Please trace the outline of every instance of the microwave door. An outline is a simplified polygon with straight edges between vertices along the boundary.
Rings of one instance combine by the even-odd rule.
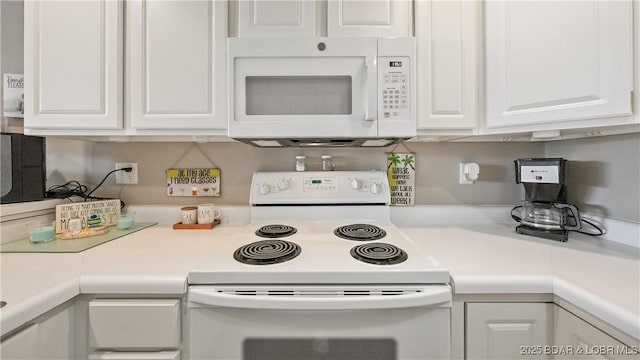
[[[271,58],[235,58],[232,122],[230,126],[230,136],[235,137],[358,137],[377,137],[377,74],[375,53],[368,55],[358,56]]]

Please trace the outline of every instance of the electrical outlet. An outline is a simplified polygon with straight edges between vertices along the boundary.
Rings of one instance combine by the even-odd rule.
[[[475,163],[459,163],[459,184],[474,184],[479,176],[479,165]]]
[[[132,172],[120,171],[115,172],[115,178],[116,184],[138,184],[138,170],[137,163],[116,163],[114,168],[118,169],[132,167]]]

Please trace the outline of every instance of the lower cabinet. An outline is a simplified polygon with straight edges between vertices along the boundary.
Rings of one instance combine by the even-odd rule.
[[[95,299],[88,302],[88,351],[90,360],[123,360],[130,359],[143,360],[155,359],[159,360],[180,359],[181,331],[181,308],[179,299]]]
[[[556,305],[554,311],[554,319],[555,323],[554,334],[554,343],[555,359],[640,359],[640,354],[637,347],[631,347],[626,345],[566,310]]]
[[[0,359],[27,360],[36,359],[38,351],[37,347],[38,335],[38,324],[33,324],[22,330],[0,343]]]
[[[40,359],[44,360],[61,359],[74,359],[79,357],[76,352],[75,321],[74,305],[59,309],[53,310],[43,316],[36,319],[34,323],[3,340],[0,346],[0,359],[7,360],[13,360],[22,359],[29,360]]]
[[[467,303],[465,319],[465,343],[466,359],[501,359],[552,358],[541,355],[537,355],[535,350],[538,346],[542,347],[553,344],[553,303]]]

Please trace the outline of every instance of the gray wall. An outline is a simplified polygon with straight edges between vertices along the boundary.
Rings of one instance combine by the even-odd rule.
[[[23,19],[24,15],[23,5],[23,1],[3,0],[0,2],[1,10],[0,22],[1,26],[1,68],[3,73],[23,73],[23,65],[24,57],[23,53],[24,25]]]
[[[24,3],[22,0],[0,0],[0,75],[6,73],[23,73],[24,67],[23,63],[24,59],[23,49],[24,29],[23,25],[24,11],[23,7]],[[3,112],[3,101],[0,101],[0,129],[4,132],[22,132],[22,119],[12,118],[6,119],[2,116]],[[0,86],[0,99],[3,99],[2,86]]]
[[[570,160],[568,167],[568,200],[578,205],[581,211],[631,221],[640,222],[640,133],[632,134],[581,139],[568,141],[550,142],[546,143],[546,157],[562,157]]]
[[[416,154],[416,177],[415,204],[423,205],[516,205],[523,197],[523,188],[514,181],[513,160],[522,157],[562,157],[569,160],[568,200],[578,205],[581,211],[640,223],[640,133],[541,143],[407,143]],[[250,180],[254,171],[278,171],[294,169],[295,155],[307,154],[309,170],[319,170],[321,154],[327,153],[333,156],[339,170],[359,170],[384,169],[386,165],[386,152],[391,149],[342,149],[338,150],[260,149],[238,143],[212,143],[195,145],[190,143],[93,143],[87,156],[91,159],[86,167],[89,182],[94,184],[100,181],[103,175],[114,168],[115,162],[137,162],[140,170],[138,185],[115,185],[111,177],[100,192],[105,196],[120,196],[126,202],[134,204],[192,204],[200,199],[166,197],[165,169],[173,167],[219,167],[222,173],[221,196],[214,201],[221,204],[247,204]],[[459,162],[478,162],[481,168],[480,179],[475,185],[458,185],[458,166]]]
[[[212,143],[195,145],[186,143],[94,143],[92,147],[92,160],[88,167],[89,180],[95,184],[100,181],[103,175],[114,168],[115,162],[137,162],[139,169],[139,185],[115,185],[113,178],[108,180],[99,192],[104,196],[120,196],[125,202],[133,204],[190,204],[203,199],[167,197],[165,169],[175,167],[219,167],[221,171],[221,196],[214,200],[221,204],[247,204],[251,177],[254,171],[294,171],[295,155],[302,154],[307,156],[309,170],[320,169],[320,156],[325,153],[332,155],[336,163],[336,170],[366,170],[386,168],[386,153],[391,148],[375,149],[305,150],[295,149],[260,149],[239,143]],[[544,156],[544,143],[407,143],[416,154],[416,180],[415,203],[434,205],[516,205],[524,195],[520,185],[515,184],[513,160],[519,157]],[[475,185],[459,185],[459,162],[477,162],[481,169],[480,179]]]

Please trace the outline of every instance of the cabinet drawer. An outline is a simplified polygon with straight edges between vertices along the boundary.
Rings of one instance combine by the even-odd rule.
[[[158,352],[96,352],[89,355],[88,359],[91,360],[180,360],[180,351],[160,351]]]
[[[161,349],[178,348],[180,343],[180,301],[176,299],[129,299],[125,300],[117,299],[100,299],[89,302],[90,344],[92,348],[99,349],[122,350],[133,349],[137,350],[144,349]]]

